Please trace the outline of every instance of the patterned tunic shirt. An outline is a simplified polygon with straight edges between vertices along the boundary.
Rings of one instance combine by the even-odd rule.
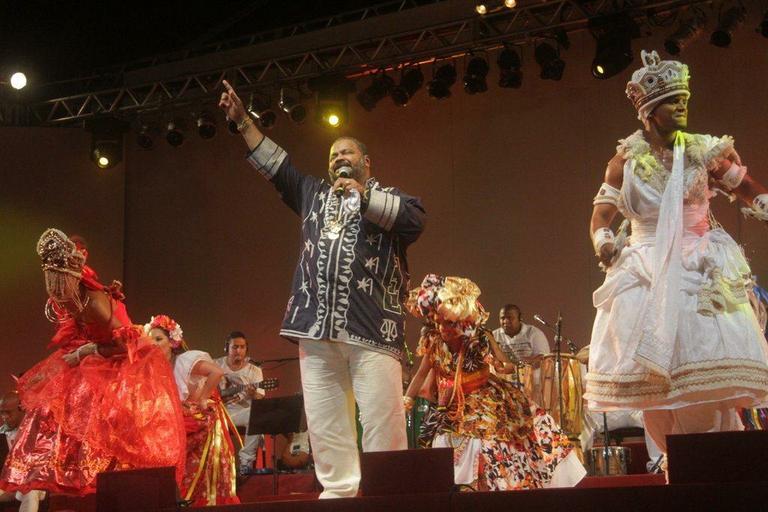
[[[373,177],[366,183],[369,199],[364,211],[346,211],[326,180],[303,174],[293,167],[285,151],[266,137],[247,157],[249,163],[274,185],[285,204],[301,217],[302,245],[280,334],[293,341],[301,339],[330,340],[360,345],[400,358],[403,349],[405,310],[402,303],[409,289],[409,276],[406,254],[407,247],[417,239],[423,230],[426,215],[419,199],[409,196],[394,188],[382,188]],[[337,238],[332,227],[340,226]]]

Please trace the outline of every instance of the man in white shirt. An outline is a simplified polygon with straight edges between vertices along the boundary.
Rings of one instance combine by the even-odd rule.
[[[13,449],[19,427],[24,417],[24,412],[21,408],[18,396],[16,392],[9,392],[0,399],[0,419],[3,423],[0,429],[5,434],[9,451]],[[26,493],[16,492],[7,492],[0,490],[0,502],[9,502],[15,499],[21,502],[19,508],[19,512],[37,512],[40,503],[45,497],[45,491],[37,490],[32,490]]]
[[[510,359],[524,363],[529,367],[523,371],[533,371],[533,387],[528,391],[533,394],[529,398],[539,403],[541,402],[540,391],[540,373],[538,368],[543,355],[550,352],[549,343],[544,333],[538,327],[521,322],[521,309],[513,304],[506,304],[501,309],[499,315],[500,327],[492,332],[501,349]],[[518,365],[514,363],[508,363],[496,368],[496,372],[509,380],[518,380]]]
[[[263,374],[261,368],[252,362],[247,355],[248,349],[248,343],[244,334],[239,331],[234,331],[228,336],[225,346],[226,355],[215,360],[216,364],[227,372],[221,382],[220,391],[228,412],[236,426],[247,428],[250,416],[251,403],[253,399],[263,399],[265,394],[264,390],[254,385],[263,381]],[[262,435],[249,435],[244,437],[243,448],[239,451],[240,474],[253,474],[253,464],[256,458],[256,450],[262,442]]]

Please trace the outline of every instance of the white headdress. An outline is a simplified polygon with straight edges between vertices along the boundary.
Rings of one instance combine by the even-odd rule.
[[[642,49],[641,56],[644,66],[633,73],[631,81],[627,83],[626,94],[638,112],[638,119],[645,122],[652,111],[662,100],[671,96],[681,95],[690,96],[689,82],[690,78],[688,66],[677,61],[662,61],[656,51],[647,52]]]

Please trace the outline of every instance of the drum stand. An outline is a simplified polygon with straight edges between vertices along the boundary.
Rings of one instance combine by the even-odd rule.
[[[607,423],[607,415],[604,411],[602,414],[603,418],[603,443],[604,441],[603,453],[605,468],[605,476],[610,476],[610,455],[609,444],[610,440],[608,428]]]
[[[562,424],[564,418],[563,414],[562,379],[562,362],[561,353],[562,331],[562,317],[560,312],[558,310],[558,317],[555,326],[555,334],[554,338],[555,344],[555,361],[557,380],[558,406],[560,427],[565,430],[566,426]]]

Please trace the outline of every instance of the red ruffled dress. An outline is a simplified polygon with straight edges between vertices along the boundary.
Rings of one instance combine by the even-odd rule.
[[[0,488],[9,491],[47,490],[55,493],[85,495],[96,491],[96,474],[112,470],[175,466],[179,484],[183,476],[186,444],[183,416],[171,366],[158,347],[142,334],[141,328],[132,324],[123,303],[97,280],[94,272],[86,266],[82,281],[87,288],[109,293],[113,317],[122,327],[113,330],[107,325],[86,323],[72,319],[62,321],[51,343],[58,350],[23,374],[18,384],[20,399],[26,413],[13,448],[0,475]],[[102,346],[125,345],[127,353],[107,358],[97,354],[86,356],[74,367],[68,366],[62,356],[89,342]]]

